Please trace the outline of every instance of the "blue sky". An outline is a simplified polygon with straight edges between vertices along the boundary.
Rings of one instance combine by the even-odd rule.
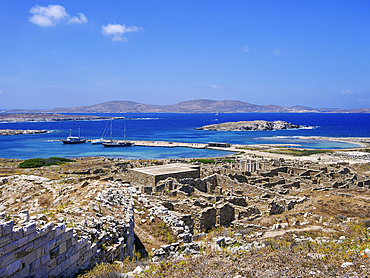
[[[313,107],[363,108],[370,107],[370,1],[329,1],[324,0],[280,1],[247,0],[237,1],[182,1],[178,0],[158,1],[126,0],[104,1],[89,0],[73,1],[58,1],[0,0],[0,109],[25,108],[35,109],[89,105],[112,100],[127,100],[150,104],[172,104],[182,101],[202,98],[218,100],[239,100],[259,105],[272,104],[285,106],[302,105]]]

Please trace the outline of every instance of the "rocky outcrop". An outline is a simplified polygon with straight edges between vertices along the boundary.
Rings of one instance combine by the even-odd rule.
[[[201,130],[224,131],[251,131],[272,130],[277,130],[297,128],[301,126],[283,121],[278,121],[270,122],[262,120],[256,120],[254,121],[246,121],[232,122],[228,122],[219,124],[207,125],[196,129]]]

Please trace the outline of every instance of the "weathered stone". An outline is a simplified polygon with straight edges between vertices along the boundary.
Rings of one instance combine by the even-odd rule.
[[[199,232],[200,231],[208,230],[216,225],[216,209],[214,208],[205,208],[198,213],[196,225]]]
[[[270,205],[269,215],[280,214],[284,212],[285,210],[285,209],[284,205],[277,203],[274,199]]]
[[[231,222],[235,220],[235,209],[231,205],[227,203],[227,204],[218,205],[216,208],[217,209],[217,213],[219,216],[219,225],[223,225],[222,226],[230,224]]]

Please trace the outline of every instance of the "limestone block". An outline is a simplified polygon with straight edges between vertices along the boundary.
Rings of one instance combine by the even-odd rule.
[[[74,245],[67,249],[63,254],[65,254],[66,257],[69,257],[76,253],[78,250],[79,245],[77,244],[75,245]]]
[[[17,272],[16,272],[8,278],[20,278],[27,277],[29,275],[30,271],[30,267],[31,266],[27,265]]]
[[[29,264],[30,269],[29,270],[30,273],[32,273],[36,271],[41,265],[41,258],[38,259]]]
[[[13,229],[13,224],[14,224],[13,220],[6,222],[1,225],[2,227],[2,232],[3,236],[5,236],[11,233]]]
[[[34,240],[40,236],[39,233],[39,231],[35,231],[35,232],[27,236],[27,242],[33,241]]]
[[[26,236],[36,231],[36,223],[33,223],[29,224],[24,227],[23,228],[23,236]]]
[[[14,241],[18,240],[23,237],[23,230],[22,228],[18,228],[18,229],[13,230],[11,234],[12,241]]]
[[[50,261],[51,257],[50,259],[50,255],[48,252],[47,254],[41,257],[40,260],[40,265],[43,265]]]
[[[64,242],[63,243],[59,245],[60,250],[59,253],[62,254],[66,251],[67,247],[67,242],[68,241]]]
[[[9,235],[6,235],[0,238],[0,248],[5,246],[6,245],[10,244],[12,241],[11,234],[7,234]]]
[[[151,186],[142,186],[141,188],[141,192],[144,194],[152,194],[153,189],[152,188]]]
[[[61,234],[55,237],[55,239],[56,245],[60,245],[62,242],[62,234]]]
[[[6,254],[10,252],[16,250],[14,249],[18,248],[18,241],[14,241],[9,244],[3,247],[3,251],[5,255]]]
[[[29,240],[28,236],[24,237],[23,237],[16,241],[15,242],[17,245],[17,247],[20,247],[33,240]]]
[[[34,246],[33,242],[28,242],[30,243],[26,244],[19,248],[14,251],[15,252],[15,256],[18,260],[19,259],[23,257],[26,256],[34,250]]]
[[[49,277],[60,277],[59,275],[62,271],[62,267],[61,265],[57,265],[55,268],[50,271],[47,275]]]
[[[71,263],[70,264],[70,259],[68,258],[62,262],[59,266],[60,266],[61,271],[67,270]]]
[[[46,268],[46,273],[48,273],[53,269],[56,267],[56,261],[57,260],[53,259],[51,260],[45,264]]]
[[[54,226],[54,224],[55,223],[51,222],[49,223],[48,223],[41,228],[40,231],[40,236],[42,236],[47,233],[51,232]]]
[[[247,207],[248,205],[245,199],[245,197],[230,197],[232,198],[228,198],[228,202],[232,203],[233,204],[238,206]]]
[[[67,257],[65,252],[56,257],[56,261],[57,265],[58,265],[65,260],[66,260]]]
[[[45,254],[47,253],[54,248],[55,244],[55,239],[53,239],[44,245],[43,246],[44,249],[43,252]]]
[[[0,268],[2,268],[8,265],[13,262],[14,262],[15,258],[15,256],[14,252],[11,252],[7,254],[0,258]]]
[[[5,271],[0,270],[0,272],[4,273],[6,277],[8,277],[17,271],[21,269],[22,266],[20,258],[19,260],[17,260],[8,265],[4,268]]]
[[[55,258],[59,255],[59,246],[56,247],[50,251],[49,252],[50,256],[52,259]]]
[[[77,262],[80,257],[80,253],[78,252],[69,257],[71,262],[73,262],[71,263]]]
[[[68,277],[73,276],[73,273],[74,275],[76,271],[77,273],[78,267],[77,262],[74,262],[67,270],[61,273],[62,276],[66,276]]]
[[[274,199],[270,205],[270,208],[269,215],[280,214],[284,212],[285,210],[285,206],[281,204],[277,203]]]
[[[217,212],[219,216],[219,224],[221,225],[225,225],[230,224],[234,219],[235,221],[235,211],[234,207],[227,203],[225,204],[224,204],[217,206]]]
[[[199,231],[207,230],[215,226],[216,222],[216,209],[214,208],[205,208],[199,212],[199,215],[197,221],[197,227]]]
[[[64,224],[59,224],[58,226],[54,228],[55,234],[55,236],[58,236],[65,232],[66,228],[65,224],[63,223]]]
[[[73,230],[74,229],[71,228],[67,229],[65,233],[62,234],[62,242],[63,242],[69,239],[73,236]]]
[[[261,213],[259,209],[254,205],[252,206],[250,206],[243,210],[239,210],[239,213],[238,218],[240,219],[244,217],[251,217],[249,216],[259,214]]]
[[[51,231],[47,233],[34,240],[34,248],[36,248],[40,247],[40,246],[45,244],[50,241],[50,240],[54,238],[54,231]]]
[[[35,271],[33,276],[36,277],[42,277],[47,274],[46,267],[46,265],[43,265],[36,269],[36,271]],[[32,276],[32,275],[33,274],[29,275]]]

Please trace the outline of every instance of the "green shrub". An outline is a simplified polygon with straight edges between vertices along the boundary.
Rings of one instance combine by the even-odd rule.
[[[215,160],[213,159],[194,159],[189,162],[199,162],[205,164],[214,164],[215,162]]]
[[[222,162],[230,162],[228,163],[236,162],[236,160],[232,159],[223,159]]]
[[[28,159],[24,161],[17,166],[20,168],[36,168],[46,166],[55,165],[59,165],[63,164],[67,162],[74,162],[74,161],[69,159],[57,157],[51,157],[47,159],[39,158]]]
[[[274,153],[290,155],[295,156],[308,156],[313,154],[328,153],[332,151],[328,150],[312,149],[306,150],[308,149],[292,149],[281,147],[280,148],[273,150],[269,151],[270,153]]]

